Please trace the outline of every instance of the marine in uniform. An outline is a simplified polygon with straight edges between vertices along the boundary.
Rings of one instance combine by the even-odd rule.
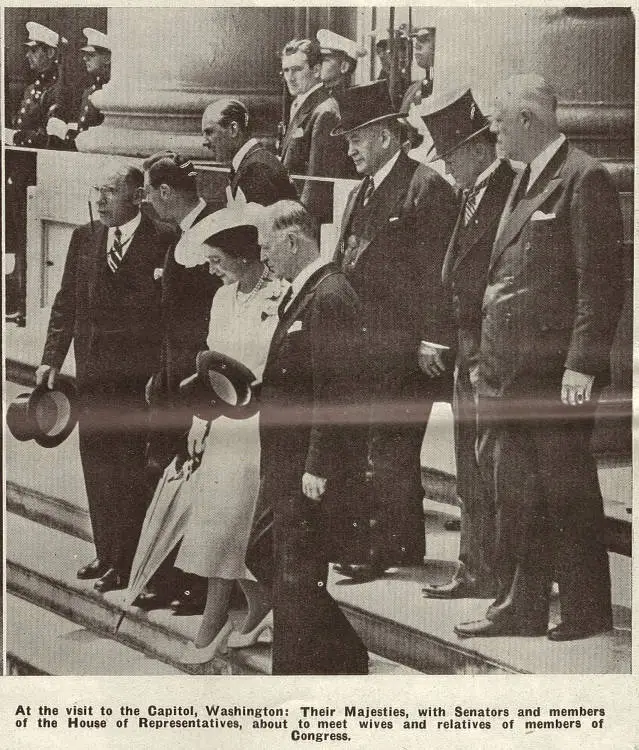
[[[320,76],[324,85],[332,96],[344,90],[350,86],[351,78],[356,69],[358,60],[366,55],[366,51],[353,41],[327,29],[320,29],[317,33],[316,37],[321,49],[321,71]]]
[[[46,126],[50,116],[50,108],[57,103],[59,78],[58,61],[59,44],[67,42],[58,33],[39,23],[31,21],[26,23],[28,39],[25,43],[28,63],[37,76],[33,83],[26,87],[19,107],[12,119],[12,125],[15,131],[10,139],[14,145],[35,148],[48,148],[49,137]]]

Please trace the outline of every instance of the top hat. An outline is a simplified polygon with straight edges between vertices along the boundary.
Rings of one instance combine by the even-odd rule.
[[[387,81],[381,80],[349,88],[337,97],[341,116],[340,124],[330,132],[332,136],[343,135],[368,125],[392,119],[397,119],[400,115],[395,111],[389,94]]]
[[[24,42],[25,46],[33,47],[38,44],[43,44],[52,48],[57,48],[60,41],[60,37],[58,33],[47,27],[39,23],[32,21],[26,22],[26,28],[29,36],[27,41]],[[62,42],[66,43],[66,39],[62,38]]]
[[[433,161],[443,158],[462,145],[486,130],[490,127],[489,121],[482,113],[474,99],[470,87],[454,91],[437,98],[430,98],[423,103],[419,114],[422,118],[433,140],[432,148],[436,152],[428,161]]]
[[[186,403],[199,418],[212,421],[223,415],[232,419],[245,419],[254,415],[258,408],[257,402],[252,385],[256,379],[252,371],[240,362],[225,354],[214,351],[203,351],[197,355],[197,372],[180,383],[180,394]]]
[[[330,54],[340,52],[352,60],[356,62],[358,58],[366,56],[366,51],[361,48],[356,42],[326,29],[321,29],[317,31],[316,38],[320,45],[322,54]]]
[[[83,28],[83,34],[87,40],[87,44],[81,48],[81,51],[86,52],[96,52],[102,50],[111,50],[111,44],[107,35],[97,30],[90,27]]]
[[[54,389],[49,389],[45,382],[38,386],[30,393],[22,393],[7,407],[6,422],[11,433],[17,440],[26,441],[33,439],[40,446],[49,448],[58,446],[68,437],[77,422],[77,391],[73,381],[69,378],[58,376]]]

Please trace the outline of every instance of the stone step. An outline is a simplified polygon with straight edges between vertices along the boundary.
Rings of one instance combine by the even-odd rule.
[[[7,639],[11,646],[7,651],[7,673],[17,675],[37,675],[70,676],[80,674],[89,675],[120,676],[138,674],[157,676],[164,675],[178,675],[182,672],[158,660],[150,658],[142,653],[89,629],[80,627],[74,622],[11,594],[7,596]]]
[[[92,581],[78,581],[74,571],[92,556],[92,545],[79,538],[11,513],[7,516],[8,539],[7,550],[7,590],[33,607],[81,626],[89,639],[112,642],[134,650],[138,657],[125,674],[156,674],[152,670],[144,671],[146,664],[162,663],[175,673],[208,674],[271,674],[270,644],[261,642],[250,648],[229,651],[229,656],[205,667],[190,667],[179,662],[179,656],[188,641],[195,638],[201,617],[175,617],[167,609],[145,613],[137,608],[124,606],[124,591],[114,591],[102,596],[93,590]],[[38,639],[39,625],[37,619],[20,618],[21,609],[8,610],[7,651],[14,657],[18,667],[36,673],[51,674],[38,658],[27,658],[29,641]],[[376,654],[370,654],[370,674],[414,674],[417,670]],[[102,671],[88,672],[84,668],[100,668],[98,664],[89,665],[79,658],[75,674],[110,674]],[[236,623],[242,620],[244,612],[231,611],[231,618]]]
[[[531,672],[562,673],[624,673],[630,671],[629,593],[629,560],[611,555],[622,569],[614,572],[615,579],[627,581],[626,590],[615,589],[615,620],[617,631],[572,644],[552,644],[545,639],[507,638],[478,639],[474,642],[461,641],[453,634],[452,624],[481,616],[488,602],[484,600],[435,601],[422,599],[420,589],[424,583],[449,576],[452,562],[442,563],[441,558],[455,559],[448,548],[451,534],[431,529],[428,552],[438,558],[418,568],[390,569],[383,578],[356,586],[331,571],[329,589],[362,637],[371,653],[372,674],[404,674],[412,672],[459,674],[501,674]],[[123,591],[99,595],[92,589],[92,582],[77,581],[74,576],[76,568],[92,557],[92,546],[85,541],[11,513],[7,514],[7,583],[8,591],[106,637],[117,637],[118,641],[172,667],[186,671],[177,659],[187,640],[194,638],[200,617],[176,618],[164,609],[148,613],[123,606]],[[225,673],[242,674],[270,673],[269,645],[259,644],[253,648],[234,651],[229,659],[213,667]],[[235,622],[241,617],[240,611],[230,613]]]

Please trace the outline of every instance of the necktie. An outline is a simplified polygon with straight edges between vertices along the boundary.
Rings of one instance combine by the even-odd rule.
[[[285,312],[287,306],[292,297],[293,291],[291,285],[285,293],[278,307],[278,315],[281,320]]]
[[[489,179],[485,179],[465,192],[464,215],[464,224],[468,225],[472,219],[477,210],[479,201],[479,194],[486,185]]]
[[[114,274],[117,271],[121,263],[123,255],[123,245],[121,241],[121,230],[116,227],[114,234],[114,239],[113,244],[107,255],[107,262],[110,269]]]
[[[228,178],[230,183],[232,182],[235,177],[236,173],[236,172],[235,168],[231,165]]]
[[[529,163],[523,173],[511,206],[511,213],[515,211],[520,201],[525,197],[528,187],[531,171]]]
[[[374,182],[372,176],[367,176],[364,181],[365,182],[365,186],[363,190],[363,199],[362,203],[365,207],[370,200],[374,192],[375,188]]]

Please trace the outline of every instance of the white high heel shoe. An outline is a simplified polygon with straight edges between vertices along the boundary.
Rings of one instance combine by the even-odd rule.
[[[253,630],[246,633],[242,633],[238,631],[231,633],[228,639],[227,644],[229,648],[246,648],[256,644],[260,636],[267,631],[271,631],[271,640],[273,629],[273,613],[270,609],[263,618]]]
[[[203,664],[207,663],[217,656],[223,655],[227,653],[227,641],[233,629],[232,623],[228,619],[211,642],[202,648],[195,646],[194,642],[189,642],[180,658],[180,662],[186,664]]]

